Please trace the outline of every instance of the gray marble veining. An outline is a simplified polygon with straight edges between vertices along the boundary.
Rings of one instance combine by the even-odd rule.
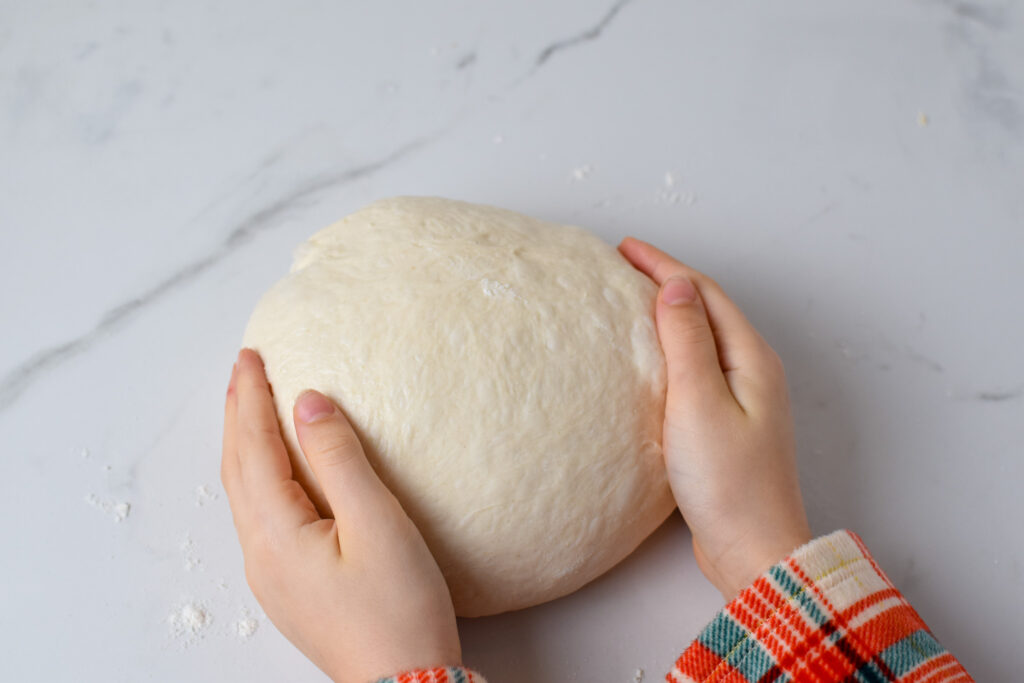
[[[383,158],[329,175],[312,179],[291,190],[283,196],[256,210],[235,226],[213,251],[196,260],[181,267],[147,290],[105,312],[93,328],[84,334],[54,347],[43,349],[17,366],[0,380],[0,412],[9,406],[34,381],[35,377],[86,351],[94,344],[127,322],[138,312],[174,290],[200,276],[265,231],[275,227],[275,221],[299,204],[313,200],[324,190],[358,180],[376,172],[414,152],[430,141],[425,139],[407,143]]]
[[[597,23],[576,35],[552,43],[543,48],[535,58],[535,69],[543,66],[551,57],[560,52],[580,45],[598,39],[625,6],[634,0],[617,0]]]

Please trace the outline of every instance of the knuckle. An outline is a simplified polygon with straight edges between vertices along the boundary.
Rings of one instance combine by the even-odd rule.
[[[344,467],[361,455],[361,445],[353,433],[349,432],[331,435],[330,440],[324,442],[315,449],[314,457],[323,465],[329,467]]]
[[[659,282],[676,275],[686,274],[687,268],[673,258],[667,258],[656,263],[653,270],[653,276]]]
[[[254,420],[246,427],[251,436],[260,441],[264,441],[280,439],[281,435],[279,425],[275,422],[267,422],[260,420]]]
[[[695,320],[691,319],[679,323],[673,331],[673,335],[678,342],[685,345],[697,345],[709,343],[714,341],[712,330],[705,320]]]
[[[764,364],[771,374],[774,379],[784,380],[785,376],[785,370],[783,362],[779,354],[771,347],[765,344],[764,355]]]

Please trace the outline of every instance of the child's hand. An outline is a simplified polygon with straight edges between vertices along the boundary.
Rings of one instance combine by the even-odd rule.
[[[294,418],[301,447],[332,508],[335,519],[322,519],[293,475],[260,357],[252,350],[243,350],[239,355],[227,394],[222,466],[222,475],[245,558],[246,577],[257,599],[279,630],[334,681],[363,683],[406,670],[462,663],[454,610],[445,581],[417,529],[372,469],[352,428],[338,407],[317,392],[305,392],[296,402]]]
[[[779,358],[715,282],[646,243],[627,238],[618,248],[627,259],[661,286],[656,306],[656,322],[667,365],[668,381],[663,441],[666,464],[674,497],[693,535],[695,555],[702,572],[729,600],[761,574],[811,538],[800,494],[790,412],[783,368]]]

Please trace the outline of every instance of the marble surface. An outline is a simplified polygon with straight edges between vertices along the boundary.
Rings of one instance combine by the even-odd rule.
[[[0,5],[0,431],[2,439],[0,679],[15,681],[323,680],[260,613],[247,588],[218,472],[222,395],[247,316],[261,292],[287,270],[291,248],[315,230],[378,196],[432,193],[505,206],[550,219],[585,225],[612,242],[629,233],[652,241],[721,280],[787,363],[795,409],[803,485],[814,530],[856,529],[942,640],[980,680],[1009,680],[1024,667],[1020,648],[1009,647],[1024,630],[1024,453],[1024,236],[1024,7],[1014,2],[940,0],[896,3],[646,0],[485,3],[467,2],[37,2],[5,0]],[[466,661],[502,681],[609,681],[658,680],[721,602],[693,564],[685,528],[676,516],[621,566],[575,595],[537,609],[461,624]],[[199,605],[209,623],[190,622],[186,605]]]

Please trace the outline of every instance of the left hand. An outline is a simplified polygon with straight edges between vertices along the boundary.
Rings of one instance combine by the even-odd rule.
[[[812,538],[800,494],[791,414],[782,361],[715,281],[648,244],[628,237],[619,247],[624,257],[661,287],[655,308],[656,327],[666,360],[668,381],[663,434],[664,455],[672,492],[691,532],[696,561],[703,572],[729,602],[766,570]]]
[[[282,633],[335,682],[363,683],[408,670],[462,664],[454,608],[443,576],[416,527],[367,461],[359,440],[341,410],[325,396],[310,390],[297,399],[293,415],[300,445],[336,517],[322,519],[303,488],[294,480],[261,359],[255,351],[241,350],[227,393],[221,474],[244,555],[247,581],[265,612]]]

